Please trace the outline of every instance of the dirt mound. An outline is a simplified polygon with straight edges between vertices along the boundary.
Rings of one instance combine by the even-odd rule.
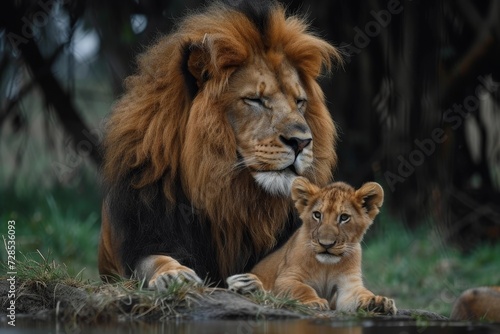
[[[16,315],[22,314],[40,318],[56,316],[58,320],[85,323],[94,323],[106,320],[143,320],[148,321],[165,320],[171,318],[193,319],[197,320],[208,319],[262,319],[305,318],[314,317],[343,319],[352,315],[340,314],[334,311],[316,312],[311,310],[278,308],[274,305],[262,305],[250,299],[222,289],[201,288],[197,287],[182,285],[175,287],[170,291],[159,293],[154,291],[138,289],[133,283],[112,285],[105,284],[82,286],[73,286],[62,283],[47,283],[33,281],[20,283],[16,290]],[[387,319],[411,320],[416,318],[430,320],[446,320],[446,318],[437,314],[425,311],[411,310],[400,310],[396,316],[389,317],[377,316],[380,320]],[[3,280],[0,284],[0,304],[4,313],[5,307],[9,302],[8,295],[8,283]]]

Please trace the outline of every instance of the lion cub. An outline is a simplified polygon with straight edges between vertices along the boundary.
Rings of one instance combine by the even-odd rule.
[[[330,308],[342,311],[355,311],[359,309],[394,315],[397,311],[393,300],[382,296],[377,296],[363,286],[361,267],[361,240],[377,214],[383,202],[384,194],[381,186],[373,182],[365,183],[358,191],[343,182],[337,182],[320,189],[301,176],[294,181],[292,188],[292,198],[303,222],[302,226],[295,232],[285,245],[259,262],[249,273],[231,276],[226,280],[230,289],[242,293],[260,290],[271,291],[276,294],[287,294],[305,304],[322,309]]]

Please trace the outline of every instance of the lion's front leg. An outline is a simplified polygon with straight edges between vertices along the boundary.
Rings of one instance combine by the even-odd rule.
[[[148,287],[160,290],[164,290],[173,283],[186,282],[191,282],[195,284],[203,285],[203,282],[193,270],[187,267],[182,265],[177,261],[169,256],[161,255],[152,255],[140,260],[136,270],[137,278],[145,278],[148,283]]]
[[[277,294],[285,294],[294,299],[296,299],[302,303],[312,308],[322,310],[329,310],[329,303],[326,299],[322,298],[317,294],[316,290],[307,284],[296,279],[286,278],[280,278],[276,280],[273,292]]]
[[[236,292],[243,295],[252,293],[257,292],[264,292],[265,290],[263,284],[260,279],[256,275],[249,273],[239,274],[230,276],[226,280],[229,290]]]

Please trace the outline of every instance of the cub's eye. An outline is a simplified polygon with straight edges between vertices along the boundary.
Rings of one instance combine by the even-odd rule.
[[[301,109],[306,103],[308,101],[304,98],[297,98],[296,101],[297,108]]]
[[[247,104],[254,107],[265,107],[265,103],[263,98],[259,97],[246,97],[242,100]]]
[[[347,214],[343,213],[345,214],[341,214],[338,218],[339,224],[347,223],[350,220],[351,216]]]
[[[321,212],[317,211],[314,211],[312,214],[314,219],[318,221],[321,220],[322,215]]]

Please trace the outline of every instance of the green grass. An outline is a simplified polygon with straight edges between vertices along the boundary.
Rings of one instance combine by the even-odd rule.
[[[467,254],[462,253],[451,245],[443,243],[438,230],[431,224],[424,224],[415,231],[409,231],[401,224],[389,220],[377,222],[386,226],[376,230],[363,245],[363,260],[364,280],[367,287],[377,294],[384,294],[394,298],[398,308],[424,309],[448,316],[455,300],[464,290],[472,287],[490,285],[500,285],[500,264],[497,257],[500,252],[500,245],[483,244],[478,246]]]
[[[17,255],[16,264],[16,278],[23,282],[27,282],[32,281],[46,284],[50,282],[55,283],[60,283],[72,286],[84,286],[84,281],[80,272],[75,275],[69,273],[66,266],[50,258],[50,255],[44,255],[39,251],[35,253],[26,255],[22,253]],[[7,272],[7,268],[2,268]]]
[[[2,199],[0,206],[0,218],[1,224],[0,235],[7,235],[7,220],[16,220],[16,248],[17,254],[23,253],[27,254],[39,251],[44,254],[51,254],[54,260],[67,264],[69,273],[75,274],[86,268],[84,276],[98,279],[97,270],[97,255],[98,237],[100,226],[100,192],[96,184],[84,181],[77,186],[65,188],[61,186],[57,186],[50,190],[41,188],[30,191],[19,190],[12,186],[2,190]],[[6,261],[6,252],[1,252],[1,260]]]

